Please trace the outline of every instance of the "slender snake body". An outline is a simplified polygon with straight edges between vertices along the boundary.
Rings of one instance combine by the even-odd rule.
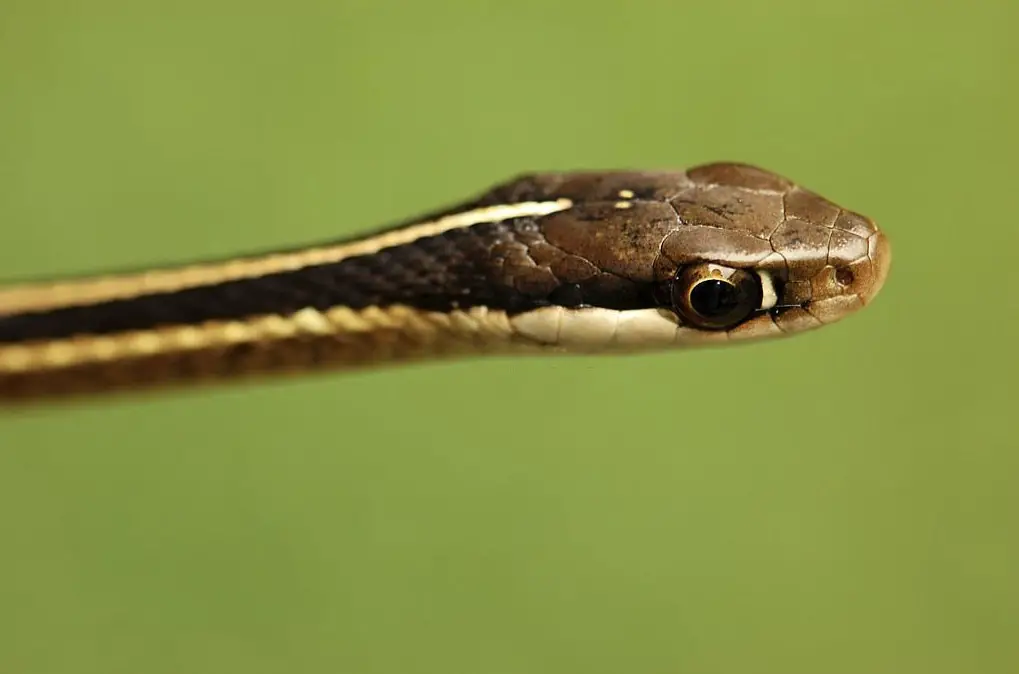
[[[867,304],[881,289],[891,260],[889,243],[873,222],[771,172],[743,164],[717,163],[682,171],[635,171],[532,174],[498,186],[470,202],[356,239],[305,248],[122,274],[29,283],[0,288],[0,400],[8,403],[240,378],[256,374],[305,372],[474,354],[612,352],[673,348],[791,334],[833,323]]]

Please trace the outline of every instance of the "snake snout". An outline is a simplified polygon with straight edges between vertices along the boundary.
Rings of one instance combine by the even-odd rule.
[[[867,304],[876,296],[883,286],[888,275],[892,257],[891,245],[886,235],[880,231],[876,231],[868,241],[868,255],[873,271],[873,275],[867,288],[860,293],[860,297],[863,304]]]

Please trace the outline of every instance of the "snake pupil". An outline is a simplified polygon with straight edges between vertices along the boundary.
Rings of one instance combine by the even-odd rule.
[[[716,279],[707,279],[694,286],[690,293],[690,303],[693,309],[702,315],[709,318],[721,316],[731,311],[739,305],[739,294],[736,287],[730,283]]]

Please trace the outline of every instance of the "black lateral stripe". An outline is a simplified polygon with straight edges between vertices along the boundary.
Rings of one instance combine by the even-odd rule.
[[[353,257],[337,262],[214,285],[0,318],[0,343],[66,338],[78,335],[103,335],[175,325],[192,325],[212,321],[237,320],[262,315],[288,315],[309,307],[320,311],[343,305],[352,309],[403,304],[423,310],[441,311],[478,306],[515,313],[553,304],[568,306],[586,305],[620,309],[654,306],[648,289],[638,289],[631,282],[601,274],[590,283],[569,284],[556,281],[547,270],[524,257],[511,260],[513,272],[507,272],[507,260],[502,251],[524,249],[537,242],[546,243],[532,218],[518,218],[498,223],[486,223],[456,229],[368,255]],[[545,284],[527,284],[528,276],[540,277]]]

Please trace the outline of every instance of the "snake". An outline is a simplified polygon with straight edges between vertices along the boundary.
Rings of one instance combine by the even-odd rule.
[[[847,209],[781,175],[750,164],[718,161],[683,170],[553,171],[521,174],[455,205],[364,234],[312,245],[138,269],[16,282],[0,287],[0,401],[7,404],[130,392],[467,357],[555,354],[621,354],[750,342],[802,333],[838,322],[873,301],[886,280],[892,255],[888,239],[871,218]]]

